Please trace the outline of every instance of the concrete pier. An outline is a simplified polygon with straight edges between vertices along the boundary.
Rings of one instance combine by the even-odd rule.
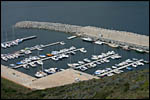
[[[104,41],[111,42],[115,42],[115,43],[127,45],[135,47],[144,49],[149,50],[149,36],[143,35],[138,34],[131,32],[120,31],[107,29],[95,27],[90,26],[82,27],[84,26],[71,25],[58,23],[44,22],[28,21],[22,21],[15,24],[15,27],[20,28],[27,28],[44,29],[57,31],[69,33],[73,33],[75,35],[81,34],[83,36],[87,36],[91,37],[95,39],[100,39]]]

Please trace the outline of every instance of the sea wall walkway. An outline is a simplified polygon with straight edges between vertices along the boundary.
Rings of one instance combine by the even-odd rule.
[[[44,29],[57,31],[69,33],[73,33],[75,35],[81,34],[81,36],[87,36],[91,37],[95,39],[100,39],[104,41],[110,42],[114,42],[120,44],[127,45],[139,48],[143,48],[144,49],[149,50],[149,36],[137,34],[137,33],[122,31],[113,30],[96,27],[88,26],[81,26],[73,25],[58,23],[44,22],[28,21],[22,21],[15,24],[15,27],[20,28],[27,28]]]

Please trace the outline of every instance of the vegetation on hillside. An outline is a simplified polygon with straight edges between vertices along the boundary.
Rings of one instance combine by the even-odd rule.
[[[44,90],[30,90],[7,80],[1,78],[1,98],[4,99],[10,99],[8,98],[15,99],[60,99],[98,99],[130,99],[149,99],[149,69],[144,69],[146,70],[133,71],[125,73],[123,73],[109,77],[105,77],[102,79],[93,79],[88,81],[84,81],[77,83],[72,84]]]

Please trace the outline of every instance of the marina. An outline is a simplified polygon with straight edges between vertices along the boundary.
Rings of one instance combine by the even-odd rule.
[[[89,12],[85,11],[83,6],[79,6],[75,9],[72,4],[72,9],[76,12],[73,12],[69,9],[64,7],[64,8],[57,9],[53,6],[46,5],[40,6],[39,5],[35,6],[31,5],[29,6],[25,4],[27,6],[25,11],[24,6],[20,7],[19,5],[14,3],[17,9],[7,6],[9,3],[3,7],[2,21],[1,44],[1,70],[2,68],[1,76],[33,89],[44,89],[69,84],[80,81],[87,80],[95,78],[99,79],[99,77],[118,75],[121,73],[136,70],[149,69],[149,31],[145,23],[149,22],[145,19],[148,15],[141,16],[142,14],[135,14],[135,12],[141,11],[142,8],[137,9],[137,6],[132,12],[128,11],[122,11],[122,9],[118,9],[116,13],[99,13],[100,12],[105,12],[106,9],[96,3],[95,5],[85,8],[90,11],[93,16],[89,16]],[[121,14],[117,15],[117,21],[113,19],[115,14],[117,14],[119,11]],[[129,20],[125,15],[135,16]],[[50,13],[44,13],[48,8]],[[79,11],[83,17],[77,16],[80,15],[78,12]],[[144,21],[140,21],[138,20],[143,18]],[[34,8],[38,9],[38,12],[36,12]],[[6,11],[7,7],[11,10]],[[80,7],[84,10],[79,10]],[[68,17],[68,11],[70,14]],[[62,15],[62,10],[64,11]],[[145,12],[145,8],[143,11]],[[140,17],[136,16],[140,15]],[[132,20],[136,22],[132,22]],[[26,38],[19,38],[24,37]],[[14,40],[10,41],[7,40]],[[9,41],[5,42],[2,41]]]

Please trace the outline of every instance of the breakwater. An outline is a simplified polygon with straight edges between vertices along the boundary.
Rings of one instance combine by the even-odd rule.
[[[103,41],[117,43],[115,44],[127,45],[138,48],[140,48],[144,49],[149,50],[149,36],[137,34],[132,32],[119,31],[115,30],[106,29],[97,27],[87,26],[81,26],[73,25],[58,23],[44,22],[28,21],[22,21],[15,24],[16,29],[17,28],[28,28],[43,29],[57,31],[68,33],[71,33],[75,35],[87,36],[95,39],[99,39]]]

